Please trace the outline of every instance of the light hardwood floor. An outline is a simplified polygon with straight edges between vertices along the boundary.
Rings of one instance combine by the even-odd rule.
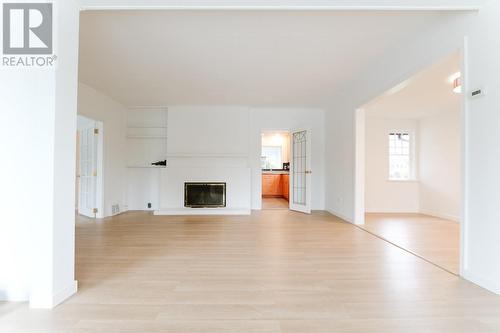
[[[0,332],[26,332],[119,333],[146,332],[214,333],[255,332],[308,333],[321,332],[382,332],[386,333],[441,332],[500,332],[500,297],[488,292],[414,256],[360,229],[326,214],[303,215],[285,210],[269,210],[242,217],[159,217],[141,213],[129,213],[98,223],[81,221],[77,226],[77,275],[80,285],[79,293],[52,311],[31,310],[24,304],[6,303],[0,306]]]
[[[266,197],[267,198],[262,198],[262,209],[266,210],[273,209],[289,209],[289,203],[286,199],[282,198],[278,198]]]
[[[366,214],[366,223],[361,227],[405,249],[406,249],[455,274],[459,274],[460,248],[460,225],[456,222],[421,214]]]

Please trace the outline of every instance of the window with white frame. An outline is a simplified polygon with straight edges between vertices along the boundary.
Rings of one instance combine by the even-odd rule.
[[[412,141],[413,139],[411,133],[407,131],[396,131],[389,133],[389,180],[411,180],[413,176],[412,164],[413,160],[412,151]]]

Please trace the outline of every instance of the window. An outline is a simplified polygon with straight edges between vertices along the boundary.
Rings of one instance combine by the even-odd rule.
[[[412,161],[413,161],[412,154],[412,138],[409,132],[393,132],[389,134],[389,180],[410,180],[413,178]]]
[[[262,166],[262,169],[281,169],[283,168],[282,159],[282,147],[278,146],[263,146],[262,149],[262,158],[261,162]]]

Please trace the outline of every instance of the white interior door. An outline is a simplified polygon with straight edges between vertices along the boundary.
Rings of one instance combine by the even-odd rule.
[[[96,217],[97,202],[96,198],[97,190],[97,134],[95,131],[95,125],[90,128],[79,129],[79,148],[80,152],[79,161],[79,192],[78,213],[85,216],[92,217]]]
[[[311,212],[311,178],[312,174],[311,167],[311,149],[310,130],[299,130],[297,131],[292,131],[292,140],[290,175],[290,209],[292,210],[310,214]]]

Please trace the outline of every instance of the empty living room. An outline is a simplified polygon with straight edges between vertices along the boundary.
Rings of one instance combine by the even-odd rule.
[[[500,3],[492,0],[233,0],[42,0],[20,1],[1,1],[0,124],[0,206],[0,329],[1,333],[266,332],[272,333],[367,332],[500,332],[500,112]]]

